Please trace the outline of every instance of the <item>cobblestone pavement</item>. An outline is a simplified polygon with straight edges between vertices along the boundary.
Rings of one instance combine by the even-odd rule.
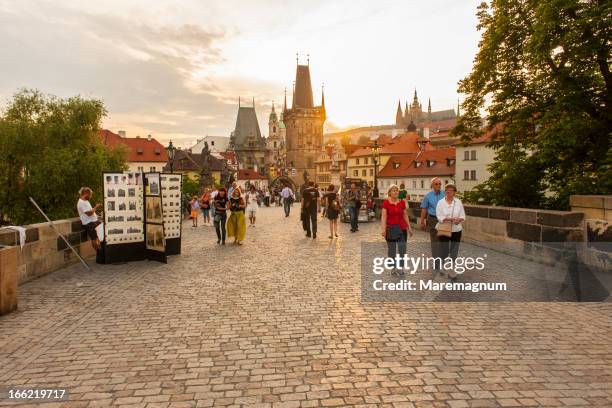
[[[361,224],[359,234],[350,234],[346,224],[341,224],[340,239],[329,241],[327,224],[322,222],[316,242],[303,237],[296,209],[287,220],[279,208],[263,208],[256,228],[248,228],[245,246],[217,246],[213,227],[184,228],[183,255],[171,257],[168,264],[145,262],[94,267],[94,272],[85,272],[76,265],[20,287],[19,311],[0,318],[0,384],[4,386],[68,387],[71,401],[47,406],[203,407],[237,406],[298,407],[357,406],[406,407],[612,406],[612,309],[609,304],[541,303],[488,303],[360,302],[360,240],[377,238],[378,224]],[[415,240],[425,241],[425,234],[418,233]]]

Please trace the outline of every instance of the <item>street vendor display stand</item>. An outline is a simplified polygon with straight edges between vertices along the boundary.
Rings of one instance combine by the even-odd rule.
[[[148,259],[166,263],[168,255],[179,254],[181,245],[181,229],[180,210],[182,177],[178,174],[119,172],[103,173],[103,185],[104,231],[101,249],[97,259],[97,263],[118,263]]]

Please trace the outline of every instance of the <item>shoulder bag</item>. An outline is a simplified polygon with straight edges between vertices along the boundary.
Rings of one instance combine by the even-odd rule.
[[[451,238],[452,236],[452,221],[450,222],[439,222],[439,224],[437,228],[437,236],[440,237],[446,237]],[[456,199],[453,199],[453,205],[451,211],[451,218],[453,217],[454,213],[455,202],[454,200]]]

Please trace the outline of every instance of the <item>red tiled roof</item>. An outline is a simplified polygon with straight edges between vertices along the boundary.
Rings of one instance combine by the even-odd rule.
[[[112,147],[120,145],[126,146],[128,153],[127,162],[167,162],[168,160],[167,151],[163,145],[153,138],[152,139],[136,137],[138,138],[124,138],[108,130],[104,129],[99,131],[99,135],[105,145]]]
[[[387,162],[385,166],[378,174],[379,177],[394,177],[417,176],[430,176],[453,175],[455,172],[455,148],[440,149],[425,151],[415,155],[392,156]],[[433,161],[433,166],[430,167],[427,165],[428,161]],[[453,162],[449,167],[447,159],[452,159]],[[422,164],[418,167],[415,167],[415,162],[419,162]]]
[[[392,154],[401,154],[418,153],[420,149],[416,141],[427,139],[422,138],[417,132],[412,132],[399,135],[392,139],[392,142],[384,145],[380,148],[379,153],[387,155]],[[351,153],[350,157],[370,156],[372,155],[372,151],[371,147],[363,147]],[[426,144],[425,146],[425,150],[430,150],[434,148],[430,145]]]
[[[246,180],[263,179],[267,179],[267,177],[251,169],[239,169],[238,172],[237,176],[237,180]]]

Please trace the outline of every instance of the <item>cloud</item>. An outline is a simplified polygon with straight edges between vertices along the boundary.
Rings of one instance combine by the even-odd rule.
[[[60,96],[82,95],[102,99],[110,113],[104,125],[114,130],[127,129],[131,132],[152,133],[162,140],[180,137],[201,137],[207,133],[228,134],[235,120],[238,94],[261,96],[271,83],[254,79],[216,78],[213,74],[225,62],[220,45],[228,39],[228,33],[238,33],[234,28],[212,27],[204,28],[195,24],[155,24],[121,15],[94,14],[43,3],[36,7],[26,2],[12,5],[0,4],[0,46],[6,59],[0,79],[0,94],[4,100],[20,87],[31,87]]]

